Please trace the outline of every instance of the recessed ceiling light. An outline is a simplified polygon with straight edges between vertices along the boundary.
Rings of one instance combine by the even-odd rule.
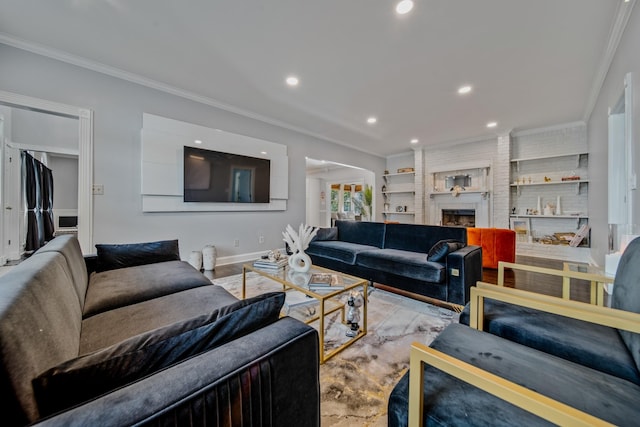
[[[299,83],[299,79],[295,76],[292,75],[287,77],[286,80],[287,85],[292,86],[297,86]]]
[[[487,128],[493,128],[497,126],[497,122],[493,121],[495,122],[490,122],[486,124]]]
[[[194,142],[197,144],[202,144],[202,141],[200,140],[195,140]]]
[[[377,118],[372,116],[372,117],[367,118],[367,123],[371,124],[375,124],[377,122]]]
[[[402,15],[407,13],[411,11],[414,5],[413,1],[411,0],[403,0],[396,4],[396,11],[397,13]]]
[[[416,138],[412,139],[411,139],[410,143],[412,144],[416,144],[420,141]]]
[[[464,85],[466,86],[461,86],[458,90],[458,94],[466,94],[471,92],[472,88],[470,85]]]

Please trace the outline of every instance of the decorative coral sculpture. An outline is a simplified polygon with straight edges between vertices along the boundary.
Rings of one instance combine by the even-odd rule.
[[[293,253],[289,258],[288,264],[293,270],[301,272],[308,272],[312,264],[310,257],[304,252],[308,247],[310,242],[317,233],[318,229],[313,227],[301,224],[297,233],[290,225],[287,225],[286,230],[283,232],[284,240],[288,245]]]

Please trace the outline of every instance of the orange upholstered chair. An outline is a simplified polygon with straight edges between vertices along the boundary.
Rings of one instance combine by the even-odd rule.
[[[498,261],[515,262],[515,240],[516,235],[514,230],[493,228],[467,228],[467,240],[469,245],[476,245],[482,247],[482,266],[488,268],[498,268]]]

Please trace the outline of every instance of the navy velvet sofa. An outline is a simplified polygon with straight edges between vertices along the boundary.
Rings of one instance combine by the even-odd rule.
[[[591,416],[616,425],[637,425],[640,418],[640,280],[640,238],[629,245],[620,262],[613,285],[612,308],[604,307],[482,283],[472,290],[471,302],[461,317],[461,321],[470,325],[452,324],[427,347],[414,343],[415,359],[427,363],[423,366],[415,364],[412,352],[412,369],[419,374],[414,379],[422,393],[423,402],[413,415],[423,417],[423,425],[472,425],[503,426],[522,425],[575,424],[570,415],[590,426],[598,421]],[[410,374],[406,374],[395,387],[389,399],[389,427],[405,426],[411,423],[408,418],[410,395]],[[501,399],[471,385],[469,378],[461,380],[448,366],[456,363],[456,369],[469,373],[476,368],[510,382],[502,390],[508,390]],[[563,407],[535,409],[531,406],[516,407],[510,399],[519,394],[518,386],[525,387],[525,393],[534,392],[536,401],[542,401],[541,395],[567,406]],[[449,356],[455,358],[454,362],[446,361]],[[570,414],[576,408],[580,413]]]
[[[342,221],[338,220],[333,228],[321,229],[306,251],[314,264],[420,295],[464,306],[469,300],[469,288],[482,278],[482,255],[480,247],[466,245],[467,239],[466,228],[403,224],[389,224],[376,222]]]
[[[319,426],[320,416],[318,333],[313,328],[293,318],[280,316],[285,293],[277,292],[239,300],[179,258],[177,240],[142,244],[98,245],[98,255],[86,264],[76,237],[58,236],[0,278],[0,397],[3,409],[2,426],[21,426],[33,423],[39,426],[212,425]]]

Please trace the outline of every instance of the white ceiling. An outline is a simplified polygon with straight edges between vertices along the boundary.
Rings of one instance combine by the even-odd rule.
[[[524,130],[583,120],[588,116],[603,75],[602,64],[606,64],[607,45],[619,9],[634,4],[616,0],[418,0],[410,15],[396,16],[393,0],[192,0],[188,1],[128,0],[3,0],[0,4],[0,41],[77,63],[102,64],[113,68],[102,70],[154,85],[160,84],[230,110],[382,156],[410,151],[410,138],[419,138],[422,145],[481,139],[514,130]],[[300,77],[300,85],[292,90],[283,83],[290,72]],[[457,87],[471,83],[474,91],[463,97],[457,94]],[[375,126],[365,123],[370,114],[379,118]],[[492,119],[499,123],[492,131],[484,126]]]

